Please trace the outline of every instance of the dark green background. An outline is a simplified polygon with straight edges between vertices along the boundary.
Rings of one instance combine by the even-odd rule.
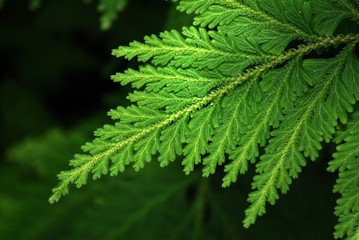
[[[326,146],[321,158],[304,169],[299,180],[295,180],[289,193],[281,197],[276,206],[268,206],[268,213],[259,219],[248,231],[241,226],[254,169],[253,165],[249,174],[240,177],[237,183],[226,189],[220,188],[223,169],[208,179],[200,178],[200,170],[190,176],[184,176],[179,161],[166,168],[160,168],[155,159],[143,171],[136,173],[130,168],[120,176],[103,178],[95,182],[91,180],[86,186],[79,190],[72,188],[69,196],[64,197],[58,204],[50,205],[47,200],[57,182],[56,173],[68,168],[68,162],[74,154],[80,152],[80,146],[92,138],[92,131],[106,123],[112,122],[105,116],[108,110],[119,105],[127,105],[126,95],[130,89],[111,82],[110,75],[128,68],[137,68],[137,61],[128,61],[111,56],[111,50],[120,45],[126,45],[133,40],[142,40],[143,36],[190,24],[192,17],[175,12],[175,5],[161,0],[131,0],[110,29],[105,32],[100,30],[96,1],[86,4],[80,0],[44,0],[36,10],[30,10],[26,0],[6,0],[0,12],[0,121],[0,239],[220,239],[257,240],[276,239],[295,240],[332,239],[333,226],[336,222],[333,211],[337,195],[331,193],[336,175],[325,172],[332,146]]]

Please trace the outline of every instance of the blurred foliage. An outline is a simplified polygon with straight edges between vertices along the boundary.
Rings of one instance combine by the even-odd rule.
[[[29,0],[29,6],[30,10],[37,10],[39,8],[42,1],[43,0]]]
[[[124,0],[100,0],[97,10],[102,13],[102,15],[100,19],[100,25],[102,30],[107,30],[111,27],[112,23],[117,17],[118,12],[122,11],[125,7],[128,1]]]
[[[32,6],[37,7],[37,11],[29,11],[28,2],[20,0],[7,0],[0,13],[0,32],[5,34],[0,40],[0,57],[3,65],[0,71],[0,140],[0,240],[27,239],[199,239],[219,239],[254,240],[281,239],[290,240],[331,239],[332,229],[336,221],[332,212],[336,197],[330,191],[336,177],[325,171],[327,160],[324,153],[323,159],[302,171],[304,176],[294,183],[291,191],[281,199],[279,204],[268,209],[270,213],[260,218],[256,225],[247,230],[242,227],[241,223],[251,180],[250,175],[243,177],[229,189],[220,188],[222,174],[215,175],[209,179],[202,179],[199,173],[186,177],[180,169],[180,161],[163,169],[154,161],[141,172],[128,171],[116,177],[106,177],[100,181],[91,181],[86,188],[71,192],[71,196],[53,206],[47,202],[51,188],[57,181],[55,174],[67,167],[68,161],[79,149],[81,144],[91,138],[93,130],[108,121],[104,113],[108,108],[126,104],[127,89],[111,82],[108,76],[129,67],[136,67],[135,63],[116,59],[110,55],[111,49],[134,40],[141,40],[144,35],[191,24],[191,17],[175,11],[175,6],[165,1],[131,0],[109,30],[104,33],[98,26],[97,1],[85,4],[81,1],[68,0],[56,1],[33,1]]]
[[[98,0],[99,2],[97,8],[98,12],[102,13],[101,14],[100,19],[100,28],[105,31],[109,29],[117,18],[118,13],[122,11],[125,7],[127,4],[127,0]],[[43,1],[44,0],[28,0],[28,6],[29,10],[33,11],[38,10],[38,9],[41,5]],[[4,4],[4,0],[0,0],[0,9],[2,8]],[[93,1],[91,0],[83,0],[84,3],[90,3]]]

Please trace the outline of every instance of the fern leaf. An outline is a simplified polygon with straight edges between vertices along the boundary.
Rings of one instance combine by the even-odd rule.
[[[181,11],[185,11],[189,13],[195,12],[196,14],[200,14],[200,16],[195,18],[194,24],[203,24],[202,27],[207,26],[209,22],[213,25],[209,26],[212,27],[217,25],[213,23],[224,23],[228,24],[236,17],[246,16],[258,19],[263,21],[267,21],[283,29],[289,29],[293,31],[301,34],[308,35],[303,32],[282,19],[279,20],[266,13],[274,11],[280,14],[272,14],[281,18],[284,7],[281,2],[267,1],[263,2],[260,6],[265,8],[261,9],[255,1],[248,1],[248,3],[241,3],[241,1],[231,0],[205,1],[185,0],[180,2],[178,9]],[[296,4],[291,4],[297,7],[299,2],[297,0]]]
[[[132,135],[136,135],[142,131],[142,129],[129,124],[123,124],[118,122],[113,125],[108,124],[101,128],[96,131],[95,131],[94,135],[100,139],[103,140],[107,140],[112,139],[110,140],[118,141]]]
[[[333,110],[334,108],[335,110],[334,112],[336,119],[338,116],[342,123],[346,124],[348,119],[347,112],[353,112],[353,105],[359,98],[359,84],[357,80],[359,76],[359,64],[358,60],[353,53],[348,57],[345,67],[343,71],[342,76],[343,81],[339,81],[333,86],[333,90],[337,94],[329,95],[327,102]]]
[[[134,169],[137,171],[144,167],[144,165],[147,161],[147,163],[151,161],[152,155],[156,154],[156,153],[159,148],[159,142],[160,144],[159,135],[159,131],[157,130],[152,132],[135,144],[134,151],[136,152],[133,158],[135,162],[134,165]]]
[[[153,109],[147,107],[143,107],[131,106],[127,108],[121,107],[121,106],[116,109],[111,110],[108,114],[113,120],[120,120],[122,124],[123,123],[127,124],[132,123],[136,123],[134,124],[137,128],[142,126],[144,127],[159,121],[165,117],[167,116],[161,112],[156,111]]]
[[[273,70],[263,77],[261,81],[261,88],[264,93],[258,110],[253,117],[252,124],[246,127],[244,132],[239,138],[240,140],[238,145],[234,151],[230,154],[229,158],[233,161],[225,166],[226,177],[224,177],[222,187],[228,187],[232,182],[236,182],[238,173],[244,174],[248,170],[248,165],[247,161],[254,163],[259,154],[258,144],[264,147],[270,135],[270,127],[277,128],[283,117],[282,109],[288,109],[293,106],[293,102],[305,92],[309,89],[306,81],[311,78],[303,71],[299,61],[301,60],[301,56],[299,56],[284,67],[277,70]],[[259,93],[255,93],[254,94],[259,95]],[[251,106],[253,109],[253,104]]]
[[[181,119],[164,130],[161,135],[161,142],[159,150],[160,155],[158,159],[160,163],[161,167],[167,166],[170,162],[173,162],[176,158],[176,156],[180,156],[183,152],[183,148],[182,143],[186,141],[186,137],[188,130],[186,125],[187,119],[183,118]]]
[[[336,226],[334,236],[337,238],[341,238],[346,235],[350,238],[358,234],[356,229],[359,223],[359,176],[358,178],[359,163],[358,159],[359,155],[359,140],[358,142],[359,130],[356,128],[348,128],[346,136],[343,140],[346,142],[337,146],[337,152],[333,155],[334,159],[330,162],[329,171],[335,171],[339,168],[339,177],[334,188],[334,192],[339,192],[342,196],[338,199],[336,208],[335,209],[335,213],[339,218],[339,222]],[[359,120],[358,116],[354,114],[354,118],[351,121],[351,126],[358,124]]]
[[[318,152],[321,148],[321,142],[324,135],[327,138],[334,133],[339,109],[334,107],[328,102],[336,94],[336,86],[343,80],[342,76],[342,72],[350,58],[353,50],[353,46],[348,46],[337,58],[330,60],[310,60],[304,61],[304,68],[308,71],[315,81],[314,87],[292,108],[286,111],[286,116],[280,127],[272,132],[272,138],[266,148],[266,153],[262,155],[261,160],[257,165],[257,172],[252,187],[256,190],[250,194],[248,199],[251,205],[246,211],[246,217],[244,221],[245,228],[250,226],[255,220],[258,215],[260,216],[265,213],[265,203],[268,202],[273,205],[279,197],[277,189],[281,189],[281,193],[286,193],[288,190],[293,178],[297,178],[302,166],[306,164],[305,157],[310,157],[313,161],[318,156]],[[345,106],[338,106],[344,108],[339,111],[346,111]],[[323,77],[329,73],[330,73],[327,77]]]
[[[338,129],[335,134],[335,138],[333,141],[337,144],[341,143],[347,137],[351,134],[351,130],[352,131],[359,127],[359,121],[354,120],[359,118],[359,112],[356,111],[351,114],[351,120],[346,123],[345,126]],[[334,171],[339,168],[334,168],[334,169],[330,171]]]
[[[107,158],[97,164],[92,170],[93,178],[94,180],[98,179],[103,175],[107,175],[109,166],[108,168],[109,160],[111,160]]]
[[[313,8],[316,13],[316,17],[313,21],[316,32],[318,32],[322,34],[333,34],[334,31],[342,20],[346,18],[350,18],[350,13],[346,11],[343,11],[338,5],[334,4],[334,1],[318,0],[315,1],[311,1],[311,4]]]
[[[175,94],[171,93],[167,93],[163,91],[156,93],[143,92],[135,91],[134,93],[130,93],[128,97],[132,102],[136,102],[140,106],[146,106],[152,109],[161,109],[165,108],[167,112],[172,112],[191,104],[197,102],[200,98],[195,97],[191,97],[191,94],[179,93]]]
[[[184,0],[186,1],[180,0],[174,0],[174,2],[179,2],[179,4],[177,8],[179,10],[188,13],[186,14],[197,13],[195,14],[203,13],[209,9],[207,8],[218,1],[214,0],[197,0],[199,1],[191,0]]]
[[[122,73],[118,73],[111,78],[116,82],[120,82],[124,85],[131,83],[132,87],[139,88],[145,86],[145,90],[149,92],[157,92],[161,91],[177,93],[186,89],[191,95],[202,96],[208,93],[213,88],[227,82],[233,81],[234,77],[224,77],[219,71],[208,71],[210,70],[203,71],[195,69],[177,69],[172,67],[160,68],[155,68],[149,65],[140,68],[140,71],[130,69]]]
[[[333,2],[337,2],[338,5],[349,11],[351,15],[353,20],[358,21],[359,21],[359,13],[357,9],[356,8],[355,4],[354,4],[349,0],[332,0]]]
[[[247,41],[243,38],[234,39],[231,41],[226,40],[226,36],[220,33],[208,32],[202,28],[198,30],[193,27],[188,28],[184,27],[182,32],[186,39],[178,32],[174,30],[170,32],[167,31],[160,34],[160,38],[154,35],[150,37],[145,37],[145,43],[141,43],[136,41],[131,43],[129,47],[122,47],[112,52],[115,56],[120,57],[125,56],[128,60],[137,56],[138,60],[144,62],[152,59],[153,65],[167,65],[184,68],[193,67],[200,69],[206,68],[211,69],[224,65],[220,70],[225,71],[229,64],[231,69],[238,68],[238,72],[252,64],[257,63],[276,58],[274,54],[266,53],[262,50],[258,51],[258,47],[251,46],[250,51],[248,51],[248,45],[254,44]],[[240,44],[242,41],[247,42],[245,45]],[[210,39],[210,34],[213,39]],[[234,45],[234,40],[237,44]]]
[[[118,174],[118,172],[123,172],[125,171],[125,167],[135,160],[133,160],[133,143],[130,143],[125,146],[124,146],[122,150],[117,153],[112,159],[112,163],[113,163],[110,169],[111,173],[111,176],[117,176]]]
[[[313,13],[310,4],[304,1],[286,1],[285,5],[280,1],[262,1],[259,5],[257,1],[244,1],[246,2],[232,0],[210,1],[197,1],[190,0],[186,1],[181,1],[177,9],[190,13],[194,12],[200,16],[195,17],[194,24],[203,27],[207,26],[211,28],[218,27],[219,31],[236,36],[241,36],[245,35],[247,39],[252,39],[261,44],[264,50],[270,52],[280,52],[293,40],[298,38],[308,40],[319,40],[319,37],[314,34],[314,30],[312,22]]]
[[[206,154],[208,150],[209,146],[208,140],[210,139],[213,134],[213,119],[216,119],[214,108],[205,108],[196,113],[189,123],[189,130],[186,139],[187,144],[184,149],[184,155],[186,156],[182,162],[184,166],[184,170],[187,175],[194,170],[194,165],[202,162],[202,155]]]
[[[223,99],[222,107],[224,113],[219,126],[214,130],[213,139],[209,147],[209,156],[203,159],[203,163],[205,166],[203,170],[203,175],[207,177],[215,172],[217,165],[222,165],[225,161],[225,153],[231,153],[235,147],[240,135],[243,130],[245,125],[250,117],[253,113],[248,103],[248,96],[251,93],[256,94],[259,92],[251,92],[253,85],[257,83],[258,76],[248,82],[241,88],[235,90]]]

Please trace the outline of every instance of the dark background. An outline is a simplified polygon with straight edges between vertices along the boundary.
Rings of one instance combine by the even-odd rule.
[[[322,153],[322,157],[304,169],[299,180],[295,180],[289,193],[281,198],[275,206],[268,206],[268,213],[257,220],[256,224],[247,230],[241,226],[254,168],[228,189],[221,189],[222,169],[209,179],[200,178],[200,171],[186,177],[181,170],[180,161],[162,169],[155,160],[138,174],[130,169],[120,176],[103,178],[95,182],[91,181],[80,190],[72,188],[69,196],[64,197],[58,204],[50,205],[47,200],[57,182],[56,174],[68,167],[68,162],[74,154],[80,152],[80,146],[92,138],[92,131],[106,123],[112,123],[105,115],[109,109],[129,104],[125,97],[131,89],[113,83],[109,76],[129,68],[137,68],[137,61],[128,61],[111,56],[111,50],[134,40],[141,41],[145,35],[156,34],[167,29],[178,29],[191,23],[191,17],[177,12],[174,4],[160,0],[130,0],[108,31],[100,30],[97,1],[86,3],[80,0],[43,0],[37,8],[29,8],[29,2],[22,0],[6,0],[0,12],[0,175],[0,239],[239,239],[287,239],[332,239],[333,226],[336,222],[333,212],[337,196],[331,193],[336,176],[326,172],[327,161],[331,159],[330,150],[333,146],[326,146]]]

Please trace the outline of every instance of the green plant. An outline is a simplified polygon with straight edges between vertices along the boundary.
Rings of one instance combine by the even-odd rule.
[[[266,203],[274,204],[279,197],[278,190],[286,194],[293,179],[297,178],[307,159],[316,160],[324,142],[338,144],[337,151],[329,165],[328,171],[339,171],[339,178],[333,190],[341,194],[334,213],[340,218],[334,234],[336,238],[347,237],[351,239],[359,239],[359,192],[358,179],[359,161],[358,134],[359,114],[354,105],[359,98],[359,62],[355,54],[359,36],[356,32],[359,15],[357,8],[359,1],[341,0],[291,0],[287,1],[271,0],[179,0],[178,10],[197,14],[193,21],[197,27],[184,27],[182,32],[166,31],[157,36],[147,36],[144,43],[134,41],[127,47],[120,47],[112,52],[115,56],[130,59],[137,57],[138,61],[150,63],[137,70],[131,69],[113,76],[113,80],[139,88],[127,97],[138,104],[127,108],[119,107],[109,112],[109,116],[117,122],[113,125],[106,125],[95,132],[95,140],[81,147],[86,154],[79,154],[69,163],[74,169],[61,172],[58,176],[60,181],[49,201],[56,202],[69,191],[69,185],[73,183],[80,187],[85,184],[90,173],[97,179],[110,172],[113,176],[125,170],[126,165],[133,164],[136,171],[140,169],[156,155],[162,167],[174,161],[179,155],[184,157],[182,162],[186,174],[192,173],[196,164],[204,164],[203,175],[207,177],[215,172],[218,165],[223,165],[226,161],[223,186],[227,187],[237,180],[237,176],[247,171],[249,162],[256,163],[256,173],[248,200],[251,204],[245,212],[244,226],[248,227],[255,222],[257,217],[264,214]]]

